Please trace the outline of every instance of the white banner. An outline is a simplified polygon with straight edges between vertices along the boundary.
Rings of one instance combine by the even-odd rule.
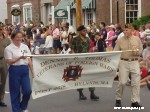
[[[67,90],[82,88],[95,87],[112,87],[114,76],[116,73],[118,66],[121,54],[121,52],[116,51],[114,52],[94,53],[75,54],[63,55],[62,54],[58,55],[49,55],[33,56],[33,64],[34,74],[35,78],[33,80],[33,84],[32,93],[33,99],[34,99],[54,93],[55,93]]]

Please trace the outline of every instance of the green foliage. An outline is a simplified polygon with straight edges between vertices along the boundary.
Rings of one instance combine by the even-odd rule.
[[[142,17],[134,21],[133,24],[137,25],[139,28],[141,25],[145,25],[149,20],[150,22],[150,15],[145,15],[147,16],[142,16]]]

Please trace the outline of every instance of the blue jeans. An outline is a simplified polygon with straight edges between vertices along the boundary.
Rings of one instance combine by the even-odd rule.
[[[24,110],[27,108],[28,102],[30,98],[31,93],[31,89],[29,75],[29,70],[28,66],[22,65],[18,66],[10,66],[9,69],[9,84],[10,94],[12,109],[13,112],[20,112],[21,109]],[[22,92],[22,96],[21,94]]]

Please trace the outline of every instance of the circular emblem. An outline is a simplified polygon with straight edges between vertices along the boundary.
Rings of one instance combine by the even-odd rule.
[[[11,14],[14,16],[18,16],[21,15],[21,10],[16,8],[11,10]]]

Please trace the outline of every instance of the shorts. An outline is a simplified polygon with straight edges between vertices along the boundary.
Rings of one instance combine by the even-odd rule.
[[[48,47],[50,48],[45,48],[45,50],[46,52],[54,50],[53,49],[53,47]]]
[[[54,41],[53,45],[54,43],[53,47],[56,48],[54,49],[61,48],[61,44],[60,40],[54,40]]]

